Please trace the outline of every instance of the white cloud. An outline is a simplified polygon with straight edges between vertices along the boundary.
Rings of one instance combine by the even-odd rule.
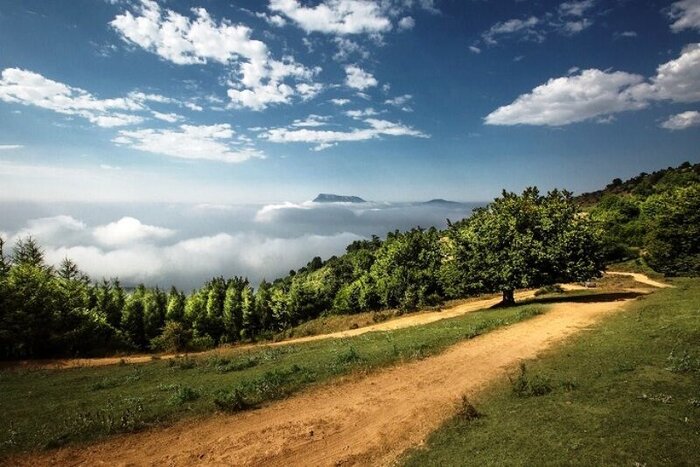
[[[589,27],[593,24],[592,20],[586,18],[581,19],[573,21],[567,21],[562,24],[559,28],[560,32],[567,35],[573,35],[581,32]]]
[[[18,240],[30,236],[34,237],[42,244],[55,244],[58,242],[70,243],[82,238],[87,226],[81,221],[71,216],[65,215],[57,215],[59,216],[46,217],[28,220],[26,226],[8,238],[8,244],[12,244]]]
[[[549,80],[546,84],[536,87],[532,92],[519,96],[513,103],[499,108],[485,118],[485,123],[493,125],[511,125],[524,124],[558,126],[593,119],[607,121],[599,118],[625,111],[642,109],[652,101],[670,101],[684,103],[700,102],[700,44],[692,44],[685,47],[678,58],[660,65],[657,69],[656,75],[647,80],[639,75],[622,72],[608,72],[595,69],[584,70],[578,74],[568,76]]]
[[[346,116],[350,117],[354,119],[360,119],[379,115],[379,112],[370,107],[363,110],[349,110],[344,112]]]
[[[479,54],[481,53],[481,49],[479,47],[472,45],[473,46],[469,46],[469,49],[472,53]]]
[[[239,233],[235,234],[220,233],[211,235],[189,238],[164,246],[148,244],[124,245],[118,248],[106,250],[98,246],[88,245],[52,247],[46,248],[46,256],[49,263],[58,264],[65,257],[71,257],[92,279],[119,277],[123,284],[132,285],[144,281],[150,284],[158,283],[162,286],[168,286],[173,283],[182,287],[197,287],[213,276],[243,275],[251,278],[254,283],[265,277],[271,279],[282,276],[291,269],[297,268],[314,256],[329,257],[343,252],[346,245],[363,237],[350,233],[341,233],[333,235],[317,235],[309,234],[291,238],[278,238],[257,234]]]
[[[152,111],[152,115],[157,119],[171,123],[174,123],[183,120],[182,116],[175,113],[163,113],[155,111]]]
[[[384,136],[406,136],[428,138],[426,134],[402,124],[373,118],[368,118],[363,121],[370,126],[363,128],[355,128],[348,131],[319,130],[288,128],[274,128],[260,134],[259,137],[275,143],[305,143],[316,144],[315,149],[320,150],[340,142],[362,141],[374,139]]]
[[[46,78],[40,74],[31,71],[15,68],[4,69],[0,81],[0,100],[11,103],[17,103],[28,106],[32,105],[66,115],[76,115],[87,119],[94,124],[104,127],[109,127],[129,125],[142,122],[143,117],[123,113],[123,111],[132,111],[143,110],[143,105],[129,97],[123,98],[99,99],[82,89],[69,86],[65,84]]]
[[[668,119],[661,124],[661,127],[671,130],[681,130],[693,127],[700,126],[700,112],[696,111],[687,111],[669,117]]]
[[[363,59],[369,58],[370,54],[368,50],[356,42],[345,37],[336,36],[333,40],[337,47],[337,51],[332,58],[339,62],[344,62],[349,60],[352,55],[356,55]]]
[[[312,99],[325,89],[324,85],[320,83],[300,83],[296,85],[296,89],[300,96],[303,101],[306,101]]]
[[[174,235],[175,231],[161,227],[143,224],[138,219],[131,217],[124,217],[119,220],[108,224],[96,227],[93,232],[94,238],[101,244],[107,246],[119,246],[151,241],[165,239]]]
[[[540,24],[540,20],[536,16],[532,16],[524,20],[518,19],[511,19],[507,21],[494,24],[491,28],[482,34],[482,38],[487,44],[494,45],[498,43],[498,37],[506,35],[519,35],[528,40],[541,41],[544,37],[535,27]]]
[[[269,24],[276,27],[282,27],[287,24],[286,20],[280,15],[269,15],[263,12],[259,12],[254,15],[264,20]]]
[[[296,119],[290,126],[303,128],[324,126],[328,124],[329,116],[323,116],[311,114],[305,119]]]
[[[546,13],[539,17],[533,16],[523,19],[515,18],[505,21],[496,23],[481,35],[481,40],[487,45],[493,46],[499,43],[503,38],[513,38],[542,43],[550,33],[555,32],[567,36],[575,35],[587,29],[593,24],[593,20],[585,16],[595,4],[595,0],[573,0],[561,3],[557,9]],[[481,51],[478,41],[469,48],[474,54]]]
[[[109,115],[98,115],[89,118],[90,121],[98,126],[106,128],[134,125],[141,123],[145,120],[143,117],[136,115],[132,115],[120,113],[114,113]]]
[[[335,105],[338,106],[342,106],[346,105],[351,102],[349,99],[341,98],[333,98],[335,99],[330,99],[329,103],[330,102]]]
[[[619,37],[629,38],[633,38],[638,36],[637,32],[633,31],[624,31],[618,34]]]
[[[686,46],[679,57],[659,66],[655,76],[651,78],[650,83],[644,83],[635,89],[636,96],[641,99],[668,100],[687,103],[700,101],[700,42]]]
[[[217,23],[204,8],[193,8],[194,19],[168,9],[163,11],[154,0],[141,0],[134,13],[127,11],[115,17],[110,24],[125,40],[176,64],[182,65],[203,64],[213,61],[226,65],[237,65],[237,71],[229,82],[231,88],[227,91],[233,106],[262,110],[273,104],[287,104],[298,92],[304,98],[310,97],[309,88],[296,89],[284,81],[291,79],[298,81],[309,81],[320,69],[310,70],[295,62],[292,57],[284,57],[281,61],[271,58],[268,48],[264,42],[252,38],[252,31],[249,27],[224,20]],[[189,107],[195,110],[202,110],[199,106],[190,103]]]
[[[580,17],[584,15],[588,10],[594,6],[595,2],[594,0],[580,0],[576,1],[570,1],[564,2],[560,5],[558,9],[560,14],[564,16],[573,16]]]
[[[354,89],[362,91],[368,88],[377,86],[378,82],[372,74],[355,65],[349,65],[345,67],[346,75],[346,85]]]
[[[401,18],[398,23],[398,26],[400,30],[409,30],[415,27],[415,21],[412,17],[408,16]]]
[[[233,163],[240,162],[253,158],[263,158],[262,154],[250,146],[235,150],[229,143],[234,134],[229,124],[221,124],[196,126],[182,124],[178,130],[172,129],[157,129],[123,130],[113,140],[116,144],[126,146],[143,151],[184,159],[211,160]]]
[[[136,15],[129,10],[115,17],[110,24],[126,41],[137,45],[177,64],[207,63],[208,59],[225,64],[238,56],[251,60],[263,61],[267,54],[267,48],[263,42],[251,39],[251,29],[244,25],[235,25],[225,22],[217,24],[204,8],[193,8],[196,18],[192,20],[171,10],[162,11],[158,3],[152,0],[141,0]]]
[[[317,32],[340,35],[355,34],[373,34],[386,32],[392,29],[391,21],[384,14],[378,3],[364,0],[326,0],[315,6],[304,6],[297,0],[270,0],[268,7],[271,11],[282,14],[291,20],[308,33]]]
[[[485,123],[491,125],[514,125],[521,124],[558,126],[587,120],[603,115],[644,108],[646,104],[635,99],[630,89],[644,80],[642,76],[621,72],[606,72],[595,69],[587,69],[576,75],[551,79],[547,83],[537,87],[530,93],[519,96],[513,103],[499,108],[485,118]]]
[[[409,94],[405,94],[405,95],[398,96],[390,99],[385,100],[385,104],[394,106],[401,107],[410,102],[413,96]]]
[[[671,30],[676,33],[687,29],[700,30],[700,1],[696,0],[682,0],[672,4],[669,13],[669,17],[674,21],[671,25]]]
[[[15,150],[24,148],[24,146],[23,145],[15,144],[0,144],[0,151],[7,150]]]

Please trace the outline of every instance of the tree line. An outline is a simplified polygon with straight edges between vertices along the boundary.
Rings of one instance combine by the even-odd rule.
[[[521,194],[505,192],[486,207],[476,209],[470,217],[448,225],[445,230],[415,228],[405,232],[390,232],[383,240],[376,236],[349,244],[344,254],[324,260],[316,256],[306,266],[272,282],[264,281],[254,288],[248,279],[216,277],[191,293],[140,286],[126,291],[117,279],[93,282],[68,258],[56,268],[47,265],[40,245],[32,237],[19,240],[7,256],[0,238],[0,357],[5,359],[106,354],[118,351],[149,351],[192,350],[271,337],[276,333],[325,314],[345,314],[394,308],[405,312],[480,293],[502,292],[505,304],[514,302],[514,289],[586,280],[599,275],[605,263],[600,224],[580,213],[570,192],[555,190],[543,195],[535,188],[528,188]]]

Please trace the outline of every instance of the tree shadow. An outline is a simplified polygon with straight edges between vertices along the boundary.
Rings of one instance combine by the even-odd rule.
[[[492,306],[490,309],[506,308],[523,305],[534,304],[574,303],[601,303],[627,300],[636,298],[642,296],[647,295],[646,293],[631,291],[622,291],[618,292],[614,292],[594,293],[582,295],[567,295],[544,297],[535,297],[518,301],[514,304],[506,304],[500,303]]]

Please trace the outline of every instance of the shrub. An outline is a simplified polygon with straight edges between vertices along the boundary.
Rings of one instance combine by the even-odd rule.
[[[200,392],[188,386],[175,385],[174,392],[170,400],[171,403],[177,405],[181,405],[187,402],[191,402],[198,399],[201,395]]]
[[[166,352],[178,352],[183,351],[189,348],[192,337],[192,333],[191,329],[187,329],[182,323],[171,321],[166,323],[165,327],[161,335],[151,340],[150,345],[152,350]]]
[[[247,399],[241,389],[235,388],[229,392],[223,391],[219,392],[214,401],[215,406],[220,410],[228,412],[236,412],[248,409],[252,404]]]

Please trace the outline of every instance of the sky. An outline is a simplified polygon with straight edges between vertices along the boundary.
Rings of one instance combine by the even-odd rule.
[[[194,285],[209,273],[246,273],[260,279],[300,266],[315,249],[326,255],[338,253],[349,240],[414,225],[444,225],[444,218],[468,215],[471,204],[456,213],[454,206],[430,210],[414,203],[439,197],[473,204],[494,198],[503,188],[516,191],[531,185],[582,192],[600,188],[612,180],[700,159],[700,0],[571,0],[567,1],[477,0],[258,0],[254,1],[174,0],[0,0],[0,235],[11,241],[31,233],[43,241],[51,258],[73,254],[93,276],[119,273],[128,279]],[[235,257],[265,257],[267,261],[202,261],[200,273],[180,277],[189,249],[226,250]],[[309,202],[320,192],[356,195],[374,202],[369,206],[319,206]],[[251,254],[241,250],[252,244],[258,245]]]

